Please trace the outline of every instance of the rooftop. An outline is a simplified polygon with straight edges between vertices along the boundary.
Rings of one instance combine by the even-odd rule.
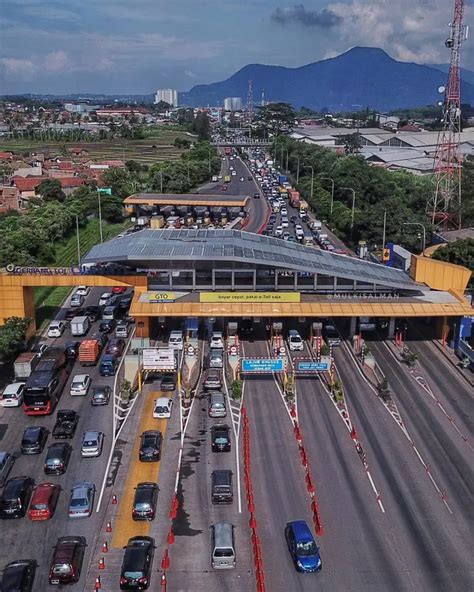
[[[212,206],[244,207],[249,199],[248,195],[190,194],[172,194],[150,193],[138,193],[125,198],[124,203],[128,205],[167,205]]]

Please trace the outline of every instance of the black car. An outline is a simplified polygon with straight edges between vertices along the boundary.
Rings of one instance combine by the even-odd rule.
[[[73,438],[78,423],[79,417],[78,413],[75,411],[66,409],[58,411],[56,421],[52,433],[53,438],[60,439]]]
[[[5,519],[23,517],[26,513],[33,491],[34,485],[34,481],[31,477],[19,476],[8,480],[4,488],[0,498],[0,518]]]
[[[137,536],[129,539],[126,547],[124,547],[125,551],[122,563],[120,578],[120,590],[145,590],[149,588],[155,545],[155,541],[152,537],[142,536]]]
[[[260,197],[260,193],[256,192],[255,192],[253,197],[255,198],[253,199],[259,199]]]
[[[230,429],[228,425],[224,424],[220,424],[211,426],[211,434],[212,452],[227,452],[231,450],[230,433]]]
[[[132,519],[136,521],[139,520],[153,520],[155,517],[158,492],[158,485],[153,482],[143,482],[138,484],[135,489],[135,493],[132,510]]]
[[[298,222],[298,217],[296,215],[292,215],[290,218],[290,221],[295,224],[296,224],[297,220]]]
[[[31,592],[37,565],[35,560],[17,560],[9,563],[5,566],[0,584],[0,591],[5,592]]]
[[[55,443],[49,446],[44,465],[44,473],[48,475],[60,475],[65,473],[70,459],[72,448],[68,443]]]
[[[26,455],[33,454],[38,454],[43,451],[48,435],[48,431],[45,427],[39,426],[30,426],[24,430],[21,443],[21,453]]]
[[[68,321],[72,320],[74,317],[79,316],[83,316],[84,314],[84,309],[80,308],[71,308],[66,311],[65,318]]]
[[[125,340],[121,338],[115,338],[110,340],[106,348],[106,354],[110,354],[119,357],[121,356],[123,351],[125,347]]]
[[[99,406],[108,405],[112,391],[112,388],[109,386],[103,385],[105,386],[99,386],[93,387],[92,391],[91,400],[91,405],[95,406]]]
[[[97,306],[89,306],[84,309],[83,314],[83,315],[88,316],[90,321],[93,322],[97,321],[100,317],[102,312],[101,307]]]
[[[143,462],[148,462],[159,461],[161,456],[162,434],[156,430],[150,430],[142,433],[140,439],[139,460]]]
[[[126,310],[130,308],[132,302],[133,296],[133,291],[132,293],[123,295],[118,305],[120,310]]]
[[[102,320],[99,325],[99,330],[100,332],[109,334],[110,333],[114,330],[116,326],[116,322],[115,319],[108,319],[106,320]]]
[[[176,387],[176,375],[171,373],[167,373],[162,376],[160,383],[160,390],[163,391],[174,391]]]
[[[80,343],[79,341],[70,341],[65,344],[65,348],[66,356],[68,360],[75,360],[77,357],[79,349]]]
[[[99,344],[99,348],[101,352],[107,344],[108,340],[108,338],[106,334],[102,332],[95,332],[88,338],[92,340],[97,340]]]

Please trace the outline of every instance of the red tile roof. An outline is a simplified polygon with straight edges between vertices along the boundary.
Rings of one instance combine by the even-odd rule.
[[[12,160],[13,158],[13,153],[11,152],[0,152],[0,160]]]
[[[19,176],[14,176],[12,180],[13,185],[18,188],[21,192],[26,191],[31,191],[35,190],[38,185],[44,180],[49,179],[46,177],[28,177],[24,178]]]
[[[85,181],[85,180],[79,177],[61,177],[57,179],[61,184],[62,189],[66,188],[70,188],[77,187],[84,185]]]

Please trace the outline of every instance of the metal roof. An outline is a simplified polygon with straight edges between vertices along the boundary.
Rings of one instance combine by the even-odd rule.
[[[243,195],[209,194],[172,194],[150,193],[137,193],[128,197],[123,201],[127,205],[203,205],[237,206],[244,207],[249,200],[249,195]]]
[[[235,230],[148,229],[94,246],[84,258],[82,262],[86,264],[116,262],[138,267],[145,267],[163,261],[223,261],[248,263],[267,267],[287,269],[304,272],[317,273],[396,288],[415,290],[421,287],[403,271],[351,257],[332,253],[323,250],[284,241],[276,238]]]

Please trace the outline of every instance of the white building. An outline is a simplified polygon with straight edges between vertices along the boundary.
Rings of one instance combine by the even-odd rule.
[[[178,92],[173,89],[158,89],[155,95],[154,103],[157,104],[161,101],[165,102],[174,107],[178,107]]]
[[[242,109],[242,101],[241,97],[229,97],[224,99],[224,110],[227,111],[241,111]]]

